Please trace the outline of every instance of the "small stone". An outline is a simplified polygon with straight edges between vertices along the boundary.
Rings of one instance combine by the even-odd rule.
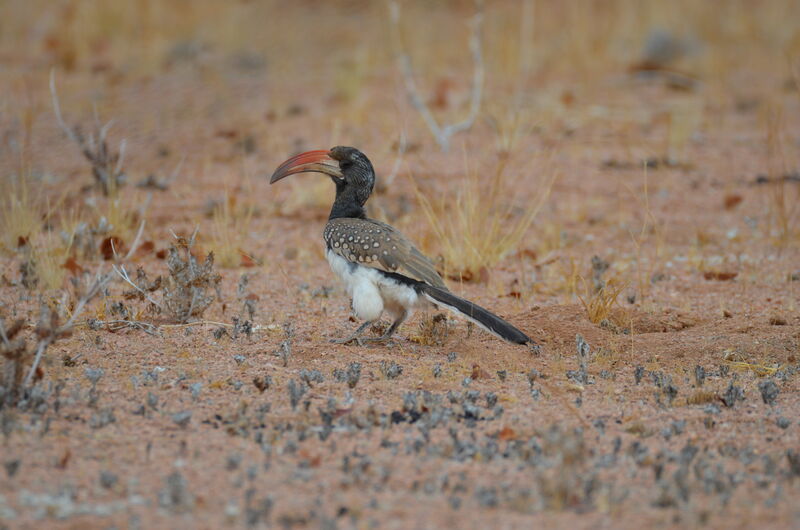
[[[533,368],[527,373],[527,378],[529,383],[532,387],[534,383],[535,383],[536,379],[541,377],[541,374],[537,369]]]
[[[479,504],[483,507],[492,508],[498,506],[498,499],[497,490],[492,487],[481,487],[477,489],[477,490],[475,495],[477,499]]]
[[[777,426],[784,430],[788,428],[791,424],[790,420],[782,416],[777,418],[776,422]]]
[[[388,379],[394,379],[398,377],[403,373],[403,367],[392,361],[388,363],[381,361],[380,368],[384,376]]]
[[[355,388],[360,378],[361,372],[361,364],[358,362],[353,362],[348,365],[346,373],[346,377],[347,383],[349,388]]]
[[[109,489],[113,487],[118,481],[118,476],[112,472],[104,470],[100,472],[99,479],[100,485],[105,489]]]
[[[100,429],[116,421],[112,408],[106,408],[92,415],[89,421],[89,426],[94,429]]]
[[[261,394],[272,386],[272,378],[270,375],[266,375],[262,377],[255,376],[253,380],[253,384]]]
[[[759,383],[758,386],[763,402],[768,405],[773,405],[780,391],[779,387],[771,380],[766,380]]]
[[[4,463],[5,470],[9,478],[13,478],[17,472],[19,468],[21,463],[21,459],[12,459],[14,460],[9,460]]]
[[[313,370],[301,369],[299,375],[300,379],[304,382],[310,387],[313,387],[312,383],[324,383],[324,378],[320,371],[315,369]]]
[[[96,385],[97,383],[104,374],[104,370],[99,368],[98,369],[90,368],[86,368],[84,373],[86,377],[90,381],[92,385]]]
[[[226,462],[226,469],[229,471],[233,471],[237,469],[241,463],[242,459],[242,455],[238,453],[234,453],[227,456]]]
[[[188,411],[183,411],[176,413],[172,415],[172,421],[177,425],[182,428],[186,428],[190,422],[192,415],[192,411],[186,410]]]
[[[696,365],[694,373],[695,377],[695,382],[697,387],[701,387],[703,386],[706,375],[705,369],[701,365]]]
[[[744,401],[744,392],[742,388],[733,384],[733,382],[731,382],[722,397],[723,404],[727,407],[733,407],[737,401]]]
[[[293,410],[296,409],[298,403],[305,393],[307,388],[305,384],[296,382],[295,379],[291,379],[288,384],[288,389],[290,397],[290,403]]]

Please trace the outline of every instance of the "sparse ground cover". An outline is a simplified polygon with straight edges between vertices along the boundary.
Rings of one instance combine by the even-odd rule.
[[[9,2],[0,7],[0,178],[0,355],[0,528],[437,527],[632,526],[789,527],[800,525],[800,313],[800,36],[793,2],[707,4],[692,2],[488,2],[479,13],[471,2],[381,4],[377,3],[61,2]],[[313,177],[271,189],[264,178],[291,153],[340,144],[355,145],[371,157],[379,177],[370,215],[398,226],[434,258],[454,291],[503,315],[540,343],[537,354],[433,313],[410,320],[391,347],[329,344],[357,326],[322,254],[321,231],[334,193],[329,183]],[[409,75],[414,78],[417,102],[407,96]]]

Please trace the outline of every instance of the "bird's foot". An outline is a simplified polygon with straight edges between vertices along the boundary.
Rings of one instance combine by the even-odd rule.
[[[339,339],[331,339],[330,342],[337,344],[348,344],[355,341],[361,346],[363,345],[361,336],[364,332],[373,322],[365,322],[356,330],[352,334],[345,338]]]

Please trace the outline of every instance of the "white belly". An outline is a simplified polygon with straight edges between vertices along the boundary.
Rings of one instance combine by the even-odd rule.
[[[333,272],[342,280],[348,293],[351,297],[353,310],[358,317],[368,321],[377,320],[385,309],[393,318],[397,318],[405,311],[411,312],[416,308],[422,308],[431,306],[427,299],[420,297],[414,289],[382,274],[377,269],[349,262],[331,250],[327,250],[326,256]]]

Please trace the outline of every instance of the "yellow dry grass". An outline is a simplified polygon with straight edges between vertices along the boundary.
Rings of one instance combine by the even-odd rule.
[[[585,296],[577,295],[585,310],[590,321],[595,324],[599,324],[600,322],[609,318],[612,310],[619,296],[627,285],[613,279],[608,281],[606,285],[597,291],[593,291],[587,282],[583,281]]]
[[[43,210],[41,194],[32,190],[26,173],[20,175],[4,178],[4,187],[7,191],[0,198],[0,231],[2,235],[2,244],[4,249],[9,250],[15,249],[25,240],[30,238],[41,230]]]
[[[719,398],[716,392],[712,391],[704,390],[698,390],[686,398],[686,405],[697,405],[709,403],[713,402],[718,400]]]
[[[743,361],[726,361],[726,364],[736,371],[749,371],[761,377],[771,376],[777,372],[778,368],[755,363],[750,363]]]
[[[253,205],[249,203],[240,204],[235,197],[230,195],[226,189],[222,201],[214,209],[212,213],[211,237],[210,245],[214,252],[216,263],[225,268],[232,268],[240,265],[244,255],[248,255],[246,250],[247,246],[248,234],[254,211]]]
[[[556,175],[542,171],[528,176],[533,182],[528,182],[524,188],[537,190],[524,206],[511,199],[517,196],[515,189],[526,176],[513,177],[507,174],[505,158],[501,156],[491,177],[480,179],[475,168],[468,165],[463,180],[452,195],[447,194],[438,199],[433,198],[433,194],[424,192],[417,181],[412,178],[417,199],[439,246],[446,275],[467,280],[478,280],[484,271],[495,265],[511,252],[517,249],[549,195]]]
[[[800,166],[800,157],[792,156],[793,150],[788,144],[790,141],[787,135],[783,106],[774,100],[766,107],[764,118],[766,132],[765,141],[768,154],[768,182],[761,186],[766,196],[767,224],[767,236],[777,247],[785,247],[797,242],[800,235],[800,188],[794,183],[788,182],[786,177]]]
[[[47,236],[43,236],[33,243],[30,250],[30,257],[37,280],[37,288],[44,291],[56,290],[62,288],[67,274],[67,270],[64,266],[65,261],[69,255],[70,247],[57,241],[51,241],[56,237],[49,233]]]

